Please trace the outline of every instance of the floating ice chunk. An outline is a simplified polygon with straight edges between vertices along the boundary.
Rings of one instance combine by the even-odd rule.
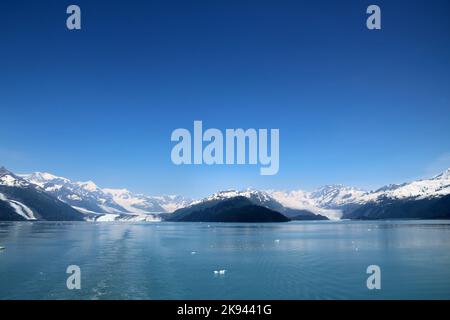
[[[196,251],[192,251],[191,254],[191,255],[195,255],[197,252]]]
[[[275,239],[274,241],[275,243],[279,243],[280,241],[280,239]]]
[[[222,269],[220,270],[214,270],[214,274],[217,275],[225,275],[226,271],[226,269]]]

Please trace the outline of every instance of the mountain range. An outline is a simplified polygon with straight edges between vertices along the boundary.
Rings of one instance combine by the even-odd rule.
[[[23,174],[17,175],[30,183],[37,185],[47,192],[60,200],[85,213],[98,213],[113,214],[128,213],[141,214],[171,212],[190,203],[192,201],[179,196],[168,196],[152,197],[139,194],[133,194],[129,191],[125,189],[101,189],[93,181],[79,182],[73,182],[66,178],[57,176],[47,173],[36,172],[31,174]]]
[[[132,221],[158,221],[162,219],[174,221],[261,221],[351,219],[383,219],[412,218],[425,219],[450,218],[450,168],[433,178],[412,181],[398,185],[388,185],[373,191],[367,191],[342,185],[327,185],[310,192],[299,190],[288,191],[270,190],[228,190],[215,193],[208,197],[196,200],[177,195],[151,196],[133,193],[125,189],[100,188],[93,181],[77,182],[47,173],[15,174],[3,167],[0,170],[0,220],[82,220],[105,221],[123,220]],[[253,218],[248,217],[248,212],[252,212]]]

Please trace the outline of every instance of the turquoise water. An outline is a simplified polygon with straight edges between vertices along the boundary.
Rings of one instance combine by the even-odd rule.
[[[404,221],[358,222],[352,221],[326,222],[294,222],[274,224],[168,223],[60,223],[36,222],[0,223],[0,245],[7,249],[0,251],[0,299],[419,299],[450,299],[450,221]],[[381,290],[368,290],[366,286],[366,267],[373,264],[381,266]],[[66,286],[66,267],[77,264],[81,269],[81,290],[68,290]],[[226,270],[225,275],[216,275],[213,270]]]

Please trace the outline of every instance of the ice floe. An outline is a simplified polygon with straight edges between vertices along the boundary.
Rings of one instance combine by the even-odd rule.
[[[227,270],[226,269],[223,269],[219,270],[214,270],[214,274],[217,275],[225,275],[225,274]]]

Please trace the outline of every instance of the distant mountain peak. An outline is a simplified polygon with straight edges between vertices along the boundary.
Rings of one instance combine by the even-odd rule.
[[[389,184],[375,190],[374,192],[386,192],[384,191],[394,190],[402,187],[406,185],[407,185],[407,183],[403,183],[401,184]]]
[[[12,172],[11,172],[8,170],[3,166],[1,166],[0,169],[0,176],[6,175],[8,174],[13,175]]]
[[[62,177],[56,176],[52,174],[45,172],[36,172],[33,174],[37,177],[39,177],[44,180],[54,180],[59,179],[68,181],[69,179]]]
[[[18,174],[16,175],[30,182],[43,188],[45,184],[50,183],[54,183],[58,182],[63,183],[70,183],[70,180],[66,178],[58,176],[45,172],[33,172],[35,173],[27,174]]]
[[[94,192],[98,190],[99,190],[99,188],[93,181],[89,180],[90,181],[80,182],[75,183],[80,186],[82,188],[88,191]]]
[[[232,189],[219,191],[214,193],[210,196],[206,198],[197,201],[195,202],[200,202],[214,200],[221,200],[230,198],[241,197],[250,198],[254,199],[256,198],[260,201],[266,201],[270,200],[270,196],[267,192],[250,188],[249,188],[242,190],[238,190]]]
[[[105,189],[101,189],[105,192],[115,196],[127,196],[131,194],[131,193],[128,189],[124,188],[117,189],[115,188],[103,188]]]
[[[437,175],[432,178],[434,180],[450,180],[450,168],[447,169],[441,173]]]
[[[16,175],[4,167],[2,166],[0,169],[0,185],[11,187],[26,187],[30,185],[27,181]]]

